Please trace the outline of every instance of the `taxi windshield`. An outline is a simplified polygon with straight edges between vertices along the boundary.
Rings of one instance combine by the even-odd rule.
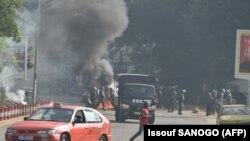
[[[31,120],[48,121],[65,122],[69,122],[71,119],[73,112],[73,110],[72,109],[56,108],[41,108],[37,110],[28,117],[27,120]]]
[[[227,108],[223,108],[222,115],[250,115],[250,111],[245,107],[225,107]]]

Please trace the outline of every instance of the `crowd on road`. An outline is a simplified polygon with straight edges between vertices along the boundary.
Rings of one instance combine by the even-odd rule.
[[[99,108],[103,110],[112,108],[113,104],[114,96],[114,92],[112,88],[110,88],[102,86],[99,88],[98,88],[95,86],[89,86],[87,89],[86,93],[85,91],[82,97],[82,102],[86,104],[87,107],[95,108]]]
[[[183,114],[182,111],[184,107],[185,99],[185,95],[187,92],[187,90],[177,85],[167,86],[163,86],[163,85],[158,87],[156,92],[158,97],[158,107],[165,107],[169,113],[174,112],[177,108],[179,116]],[[107,107],[107,101],[109,101],[111,106],[112,107],[114,103],[114,90],[111,88],[102,87],[98,88],[94,86],[90,86],[84,94],[82,99],[84,100],[82,101],[88,105],[85,105],[94,108],[98,108],[104,110],[109,108],[111,107]],[[222,88],[218,90],[214,89],[212,89],[206,93],[208,94],[205,96],[205,100],[204,107],[205,105],[206,116],[213,115],[219,112],[219,110],[222,105],[235,103],[230,89]]]
[[[158,107],[165,107],[167,110],[167,112],[174,112],[175,109],[177,109],[179,114],[181,115],[184,107],[185,99],[187,91],[187,90],[177,85],[172,85],[174,86],[160,86],[157,91],[158,97],[159,98]],[[236,101],[233,97],[232,93],[230,89],[223,88],[217,89],[213,88],[207,92],[204,98],[206,100],[201,104],[204,105],[206,116],[213,115],[215,115],[215,113],[218,113],[220,108],[223,105],[227,105],[234,104],[237,102]]]
[[[182,111],[184,106],[185,96],[186,90],[176,85],[172,86],[165,87],[163,86],[159,87],[157,94],[158,93],[159,102],[158,106],[160,107],[162,106],[166,107],[168,112],[174,112],[174,110],[177,106],[178,112],[178,114],[182,115]]]
[[[207,93],[207,95],[206,100],[207,98],[206,105],[206,116],[213,115],[216,113],[218,113],[221,106],[224,105],[229,105],[235,103],[233,100],[232,93],[231,95],[231,90],[223,88],[222,87],[219,91],[215,89],[213,89]]]

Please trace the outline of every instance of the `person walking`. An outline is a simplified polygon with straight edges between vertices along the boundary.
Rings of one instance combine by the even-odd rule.
[[[90,100],[90,105],[92,108],[96,108],[97,106],[97,96],[98,98],[97,88],[95,86],[91,86],[90,88],[89,86],[89,95],[90,93],[89,100],[90,98],[89,102]]]
[[[212,99],[211,113],[213,115],[218,111],[217,108],[217,97],[216,99],[217,95],[217,92],[214,88],[211,93]]]
[[[175,90],[171,90],[169,94],[168,101],[168,112],[174,112],[174,108],[176,101],[175,103],[176,99],[177,98],[175,98],[177,94],[177,91]]]
[[[101,103],[101,105],[102,110],[105,110],[105,99],[106,97],[105,92],[105,88],[103,85],[100,89],[99,93],[99,97],[98,104],[96,105],[100,106]]]
[[[206,105],[206,116],[208,116],[212,114],[213,98],[211,92],[208,92],[207,100]]]
[[[178,93],[177,101],[178,99],[177,103],[178,101],[178,114],[181,115],[182,115],[182,110],[184,106],[184,101],[185,97],[184,99],[184,94],[186,91],[184,88],[182,91],[181,89]]]
[[[147,125],[148,123],[149,112],[148,108],[148,104],[145,100],[143,108],[141,110],[141,114],[139,120],[139,128],[138,132],[135,133],[130,139],[130,141],[132,141],[140,135],[141,135],[144,130],[144,125]]]

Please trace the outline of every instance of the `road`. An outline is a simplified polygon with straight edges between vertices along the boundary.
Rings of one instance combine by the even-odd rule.
[[[192,111],[188,110],[183,110],[183,115],[179,115],[178,116],[177,111],[173,113],[169,113],[164,109],[158,109],[156,113],[156,117],[155,124],[173,125],[178,124],[186,125],[195,124],[195,125],[200,124],[215,124],[215,122],[214,117],[205,117],[205,113],[201,112],[197,114],[192,113]],[[137,120],[128,120],[127,119],[125,123],[119,123],[115,122],[114,113],[114,111],[100,111],[111,121],[112,129],[112,141],[128,141],[131,136],[137,131],[139,126]],[[57,102],[61,102],[69,104],[74,104],[78,105],[81,104],[79,98],[61,96],[57,96],[53,97],[49,97],[53,99],[51,100],[56,100]],[[4,133],[7,127],[8,126],[3,126],[1,127],[0,128],[0,141],[4,141]],[[136,139],[136,141],[143,141],[143,134]],[[42,99],[46,98],[46,96],[42,98]],[[78,101],[79,101],[79,102],[75,102]]]
[[[183,111],[183,115],[178,115],[177,112],[171,113],[167,113],[166,110],[165,110],[162,109],[157,111],[156,116],[155,124],[174,125],[180,124],[184,125],[188,125],[192,124],[196,125],[201,124],[215,124],[215,121],[210,121],[205,118],[205,114],[194,114],[190,111]],[[115,122],[114,113],[113,111],[106,111],[102,113],[108,117],[112,123],[112,140],[115,141],[128,141],[131,136],[136,132],[137,132],[139,126],[137,120],[126,120],[126,122],[124,123],[119,123]],[[142,135],[135,140],[139,141],[143,141],[143,135]]]
[[[204,116],[204,114],[194,114],[190,112],[192,111],[186,111],[182,112],[185,114],[181,115],[178,115],[176,112],[172,113],[167,113],[166,110],[162,109],[157,111],[156,116],[155,124],[173,125],[178,124],[183,124],[187,125],[194,124],[215,124],[215,122],[209,122]],[[112,140],[115,141],[128,141],[131,136],[138,130],[138,121],[136,120],[126,120],[126,122],[124,123],[119,123],[115,122],[114,115],[114,111],[100,111],[111,121],[112,129]],[[0,127],[0,140],[3,141],[4,141],[4,133],[7,127],[8,126],[4,126]],[[135,140],[139,141],[143,141],[143,135],[141,135]]]

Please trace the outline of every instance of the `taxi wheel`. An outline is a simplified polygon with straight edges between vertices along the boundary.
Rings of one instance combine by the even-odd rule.
[[[107,141],[106,137],[105,136],[101,136],[99,140],[100,141]]]
[[[60,138],[60,141],[70,141],[69,136],[65,134],[62,134]]]

